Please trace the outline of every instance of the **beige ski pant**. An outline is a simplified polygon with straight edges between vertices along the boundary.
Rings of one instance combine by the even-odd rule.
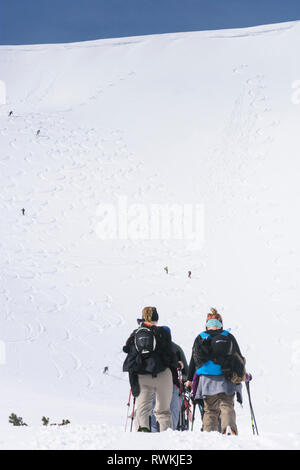
[[[219,417],[221,421],[221,432],[225,432],[229,424],[230,428],[237,434],[236,416],[234,408],[234,395],[227,395],[225,393],[221,393],[205,397],[204,402],[203,431],[219,431],[218,423]]]
[[[158,373],[156,377],[153,377],[149,374],[143,375],[139,373],[138,377],[140,388],[140,393],[136,400],[136,430],[140,427],[145,427],[149,429],[149,421],[152,411],[152,405],[154,396],[156,393],[156,404],[154,410],[155,417],[160,427],[160,431],[163,431],[169,428],[172,428],[172,417],[170,409],[170,404],[172,399],[173,387],[173,382],[171,370],[168,368],[162,372]]]

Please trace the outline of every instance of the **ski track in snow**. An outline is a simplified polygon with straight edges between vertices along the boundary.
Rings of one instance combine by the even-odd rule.
[[[80,325],[97,334],[103,334],[109,329],[124,326],[124,316],[110,312],[113,301],[110,296],[104,296],[104,302],[96,304],[93,299],[83,315],[90,320],[78,323],[76,331],[70,323],[63,339],[58,329],[57,338],[53,337],[53,325],[49,336],[49,322],[54,323],[59,313],[64,314],[75,305],[70,306],[70,296],[59,292],[55,287],[47,292],[43,286],[47,278],[55,280],[55,275],[67,275],[82,267],[82,262],[74,263],[68,255],[70,247],[52,244],[45,249],[44,243],[50,230],[53,234],[52,243],[61,229],[66,210],[51,217],[51,198],[64,199],[64,195],[70,194],[72,203],[69,207],[68,213],[89,214],[88,225],[94,226],[95,214],[91,213],[89,200],[95,198],[95,184],[98,174],[101,179],[102,190],[111,192],[114,186],[121,191],[122,182],[132,178],[140,169],[141,163],[135,161],[119,131],[104,129],[72,127],[62,118],[54,114],[50,117],[41,113],[30,113],[26,117],[10,123],[10,128],[15,130],[18,125],[17,136],[11,141],[10,131],[5,134],[10,147],[17,149],[24,146],[24,140],[31,149],[30,160],[25,161],[24,169],[15,176],[24,181],[26,189],[27,172],[26,167],[29,163],[37,168],[36,174],[30,168],[31,182],[24,196],[29,206],[34,200],[35,212],[17,220],[13,227],[13,234],[16,241],[20,232],[23,239],[34,227],[38,237],[38,246],[23,246],[22,250],[15,252],[15,261],[16,271],[4,270],[4,277],[29,281],[35,281],[34,290],[30,296],[30,308],[37,314],[38,330],[30,323],[23,323],[19,319],[10,324],[5,340],[8,344],[12,343],[23,344],[37,342],[48,343],[48,349],[59,381],[65,380],[70,365],[68,358],[72,358],[74,372],[82,371],[86,377],[86,386],[89,390],[95,385],[94,372],[88,372],[89,367],[84,365],[85,360],[72,350],[72,340],[79,338]],[[82,242],[89,243],[94,232],[86,232],[85,227],[72,246],[72,252],[79,250]],[[44,168],[39,161],[47,156],[55,163]],[[92,279],[88,278],[81,284],[81,294],[84,298],[84,286],[95,283]],[[16,333],[10,336],[10,331],[16,330],[16,321],[19,330],[23,328],[24,334],[16,338]],[[46,128],[47,134],[42,133],[34,137],[35,130],[41,127]],[[83,199],[80,194],[81,184],[88,181]],[[122,252],[116,251],[116,259],[124,257]],[[14,186],[8,196],[14,198]],[[148,186],[148,190],[156,189],[154,184]],[[14,318],[13,313],[8,313],[8,318]],[[15,159],[14,155],[10,155],[8,159]],[[55,181],[62,182],[58,186]],[[66,345],[61,346],[63,340]],[[90,173],[92,167],[95,171]]]
[[[291,331],[281,336],[282,323],[286,326],[293,306],[285,307],[289,297],[296,299],[299,285],[296,276],[289,280],[289,264],[298,263],[293,272],[300,273],[296,247],[288,246],[286,234],[277,228],[286,225],[287,215],[281,210],[284,193],[278,196],[274,188],[278,180],[271,174],[270,156],[275,154],[277,137],[284,124],[270,81],[268,70],[258,58],[256,63],[251,54],[231,52],[225,74],[234,84],[222,123],[214,128],[209,145],[202,144],[201,116],[193,115],[194,139],[191,121],[184,127],[186,103],[203,99],[208,85],[197,80],[204,70],[193,69],[191,81],[192,99],[185,82],[189,68],[172,59],[173,52],[178,51],[181,62],[188,61],[194,34],[187,33],[133,41],[56,46],[59,53],[98,52],[108,63],[94,80],[84,77],[89,85],[82,93],[82,82],[69,81],[74,97],[56,109],[51,100],[60,100],[64,90],[64,74],[41,73],[39,85],[25,84],[22,91],[15,91],[14,100],[0,108],[0,173],[1,181],[0,208],[2,212],[0,250],[0,319],[1,339],[6,345],[11,371],[4,370],[4,379],[36,392],[44,406],[44,395],[66,397],[92,407],[88,418],[101,423],[74,423],[64,429],[45,429],[37,426],[36,416],[29,430],[9,430],[4,440],[0,430],[0,448],[70,449],[74,448],[225,449],[266,449],[299,448],[300,439],[295,423],[290,436],[272,431],[298,419],[285,408],[278,417],[270,417],[279,397],[271,389],[260,399],[266,381],[273,383],[274,365],[269,360],[254,323],[261,320],[260,316],[250,320],[261,303],[255,299],[263,280],[265,284],[261,310],[270,316],[275,332],[270,340],[280,359],[284,353],[288,358],[287,376],[293,385],[299,376],[300,342]],[[217,434],[165,432],[164,436],[125,434],[120,426],[120,415],[124,416],[128,388],[127,377],[121,372],[124,355],[121,349],[144,305],[158,304],[162,323],[171,325],[175,340],[183,346],[189,359],[194,338],[203,325],[199,319],[214,301],[241,341],[245,356],[250,358],[250,370],[255,364],[254,401],[259,407],[262,436],[252,438],[246,394],[244,390],[244,408],[237,411],[240,436],[230,440]],[[101,242],[96,233],[98,206],[125,194],[132,203],[186,201],[191,186],[197,202],[205,200],[208,216],[206,231],[213,241],[199,254],[189,250],[186,241],[121,240]],[[211,44],[251,41],[282,41],[296,30],[293,24],[283,27],[244,31],[203,34],[203,40]],[[139,110],[141,96],[146,110],[133,138],[129,131],[131,115],[122,118],[123,107]],[[177,146],[190,140],[200,150],[196,164],[187,154],[173,162]],[[267,254],[268,280],[259,271],[265,267],[251,265],[252,238],[259,256]],[[3,54],[23,54],[30,59],[38,49],[28,48],[4,48]],[[128,92],[129,102],[121,101],[114,120],[109,115],[113,96],[125,100]],[[172,86],[162,65],[168,57],[170,74],[181,77]],[[182,113],[180,126],[172,131],[172,140],[168,141],[168,126],[177,125],[173,117]],[[128,64],[121,63],[119,72],[109,61],[122,59],[122,54],[128,54]],[[239,231],[248,244],[233,246],[234,233]],[[110,396],[113,417],[99,403]],[[214,249],[222,247],[222,260],[215,259]],[[150,51],[151,74],[148,63],[139,64]],[[142,149],[137,145],[140,131],[144,140]],[[9,406],[19,403],[17,398],[8,398]],[[241,267],[240,283],[233,271]],[[99,118],[98,113],[107,113],[107,122]],[[179,113],[171,107],[177,97]],[[102,374],[103,366],[109,366],[109,375]],[[162,106],[154,113],[151,102]],[[7,118],[10,108],[15,108],[14,116]],[[110,228],[108,223],[104,234],[109,238]],[[132,99],[136,89],[139,100]],[[168,276],[162,269],[169,265]],[[196,42],[194,54],[200,53]],[[193,278],[186,278],[190,268]],[[158,64],[151,62],[153,53]],[[246,267],[240,261],[244,256]]]

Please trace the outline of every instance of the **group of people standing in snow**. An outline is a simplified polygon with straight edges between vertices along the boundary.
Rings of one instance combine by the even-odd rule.
[[[123,350],[127,355],[122,370],[129,373],[129,380],[132,394],[136,401],[134,419],[136,430],[140,432],[163,431],[169,429],[178,429],[178,425],[180,409],[180,386],[191,392],[193,403],[201,402],[203,406],[202,421],[202,430],[207,431],[218,431],[224,434],[238,434],[234,404],[235,395],[240,403],[242,402],[242,382],[245,378],[245,359],[242,355],[236,339],[229,331],[223,329],[223,319],[216,309],[212,308],[206,317],[205,330],[197,336],[193,345],[189,366],[182,348],[172,341],[170,328],[166,326],[158,326],[159,316],[156,307],[145,307],[142,311],[142,318],[137,319],[138,326],[132,333],[127,340]]]

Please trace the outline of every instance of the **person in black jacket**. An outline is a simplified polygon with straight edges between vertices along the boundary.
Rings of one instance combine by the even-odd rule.
[[[216,310],[212,308],[206,319],[206,330],[196,337],[193,346],[186,385],[188,387],[193,387],[194,400],[202,400],[204,404],[203,427],[203,431],[219,431],[219,419],[220,417],[221,433],[238,434],[234,406],[234,395],[237,394],[241,403],[241,382],[245,374],[245,360],[240,351],[239,346],[234,336],[227,330],[223,330],[223,324],[221,315]]]
[[[172,349],[171,337],[169,332],[165,329],[157,326],[158,314],[155,307],[145,307],[142,312],[142,319],[138,320],[139,328],[133,331],[122,350],[127,354],[123,367],[123,372],[129,372],[129,378],[133,396],[136,397],[136,427],[138,431],[146,432],[150,432],[150,427],[152,404],[154,394],[156,394],[156,403],[154,411],[155,418],[159,424],[160,432],[172,427],[172,418],[170,409],[170,405],[172,397],[173,385],[172,374],[171,369],[180,367],[175,354]],[[149,335],[149,331],[155,337],[153,351],[146,351],[146,345],[143,351],[139,351],[137,340],[140,331],[145,332],[145,337]]]
[[[173,379],[173,391],[172,398],[170,406],[171,414],[172,414],[173,430],[176,430],[178,425],[180,410],[180,396],[179,369],[172,368],[171,370]],[[187,380],[188,366],[186,358],[184,352],[180,346],[172,341],[172,346],[173,352],[176,356],[179,365],[181,370],[182,381],[182,385]],[[157,432],[158,430],[156,420],[153,412],[152,411],[151,422],[151,432]],[[171,331],[168,326],[162,326],[169,331],[171,336]],[[154,397],[153,404],[153,409],[156,402],[156,397]]]

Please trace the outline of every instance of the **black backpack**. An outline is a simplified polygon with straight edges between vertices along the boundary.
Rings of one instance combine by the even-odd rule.
[[[134,344],[136,349],[138,353],[142,355],[142,357],[148,357],[155,351],[157,342],[154,334],[153,329],[145,326],[144,326],[137,329],[134,336]]]
[[[220,364],[225,378],[231,381],[236,384],[240,384],[241,382],[245,380],[245,364],[243,358],[235,351],[233,351],[233,343],[229,335],[229,331],[224,330],[223,332],[212,337],[211,338],[210,346],[213,359],[213,362]]]
[[[233,351],[233,344],[231,339],[228,334],[228,331],[224,330],[222,333],[212,336],[210,342],[211,354],[214,359],[217,358],[223,358],[227,357],[231,355]]]

